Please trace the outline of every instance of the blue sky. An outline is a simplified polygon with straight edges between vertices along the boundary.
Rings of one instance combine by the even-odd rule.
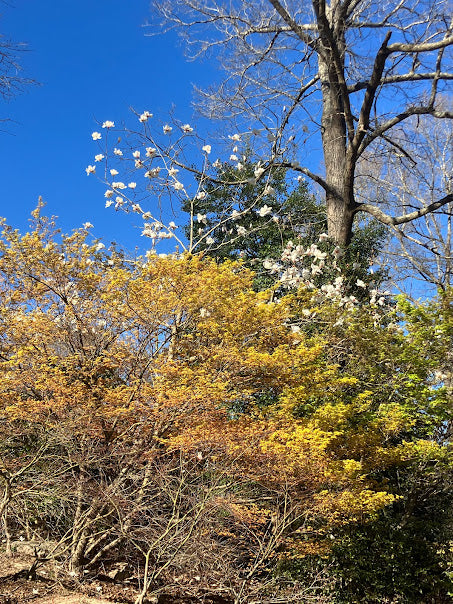
[[[92,162],[94,149],[91,134],[103,120],[115,120],[117,124],[128,118],[130,106],[140,111],[147,109],[163,117],[174,103],[175,112],[182,121],[191,121],[193,114],[191,103],[193,84],[206,85],[216,78],[214,67],[210,64],[186,62],[183,49],[175,35],[146,36],[147,29],[143,27],[149,17],[149,0],[38,0],[13,0],[7,4],[1,4],[0,32],[16,42],[27,42],[28,50],[21,58],[25,76],[35,78],[41,85],[29,87],[20,95],[8,102],[1,102],[0,117],[9,119],[0,135],[2,193],[0,203],[0,216],[5,216],[10,224],[23,230],[39,196],[47,203],[46,213],[59,216],[59,225],[67,232],[88,220],[94,224],[93,234],[108,241],[115,240],[129,249],[144,242],[139,236],[141,220],[104,209],[103,186],[85,173],[85,167]]]

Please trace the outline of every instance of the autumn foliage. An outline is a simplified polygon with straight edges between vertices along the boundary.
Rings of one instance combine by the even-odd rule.
[[[272,291],[253,291],[253,273],[237,262],[217,263],[212,259],[186,254],[129,259],[116,248],[108,250],[84,228],[64,236],[37,209],[32,230],[24,236],[5,225],[0,246],[0,345],[0,476],[4,485],[0,513],[8,545],[24,531],[35,539],[53,542],[51,554],[75,574],[127,557],[136,556],[144,577],[144,592],[189,570],[228,590],[238,601],[257,588],[258,579],[278,566],[329,555],[351,527],[371,526],[386,514],[401,510],[401,518],[414,513],[419,498],[446,496],[451,469],[451,378],[445,365],[453,337],[451,296],[418,310],[406,302],[385,311],[372,305],[348,311],[305,290],[275,300]],[[404,480],[413,484],[409,493],[401,486]],[[446,570],[439,561],[439,576]]]

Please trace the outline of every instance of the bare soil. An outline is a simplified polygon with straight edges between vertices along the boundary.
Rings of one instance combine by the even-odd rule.
[[[54,563],[47,563],[40,567],[34,576],[30,576],[29,572],[32,567],[34,560],[33,556],[17,554],[12,558],[0,552],[0,604],[25,604],[29,602],[36,604],[133,604],[135,597],[135,591],[131,586],[121,585],[96,580],[82,585],[69,577],[65,577]],[[148,602],[153,603],[152,596]]]
[[[35,572],[30,575],[30,570],[35,560],[34,556],[17,553],[12,557],[8,556],[4,553],[0,553],[0,604],[26,604],[30,602],[34,604],[133,604],[137,595],[137,586],[120,581],[116,582],[103,574],[80,582],[63,571],[61,567],[53,561],[44,563]],[[202,597],[186,595],[161,593],[157,595],[151,595],[144,601],[148,604],[195,604],[203,602],[207,604],[229,604],[230,600],[221,596],[206,594]]]

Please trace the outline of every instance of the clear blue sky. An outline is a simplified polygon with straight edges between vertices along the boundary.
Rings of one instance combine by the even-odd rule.
[[[115,240],[129,248],[144,241],[139,236],[142,220],[104,209],[103,186],[85,173],[85,168],[92,160],[94,148],[90,133],[100,127],[95,123],[110,119],[118,123],[127,118],[131,106],[140,111],[147,109],[163,117],[174,103],[179,119],[191,122],[193,111],[191,106],[192,84],[210,84],[216,76],[213,65],[185,61],[183,49],[174,34],[152,37],[146,36],[147,29],[143,27],[150,15],[149,0],[11,0],[7,4],[0,3],[0,32],[17,42],[26,42],[29,50],[21,57],[25,76],[35,78],[41,85],[27,88],[23,94],[6,103],[0,101],[0,117],[9,117],[12,121],[4,124],[0,135],[2,192],[0,200],[0,213],[14,226],[25,230],[29,216],[40,194],[48,205],[45,213],[58,215],[61,227],[67,232],[89,220],[95,227],[93,234],[108,241]]]

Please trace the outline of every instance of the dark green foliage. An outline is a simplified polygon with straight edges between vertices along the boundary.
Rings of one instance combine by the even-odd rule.
[[[306,584],[311,584],[321,575],[330,577],[331,581],[324,582],[322,594],[331,598],[336,604],[354,604],[363,603],[448,604],[453,596],[453,517],[453,497],[451,468],[432,468],[433,476],[429,475],[426,468],[413,468],[411,463],[406,469],[400,467],[393,475],[387,478],[401,498],[397,503],[383,510],[374,521],[335,529],[330,535],[330,552],[324,555],[309,555],[304,558],[281,560],[276,569],[277,575]]]
[[[316,240],[318,235],[326,230],[326,219],[324,209],[309,192],[306,182],[300,182],[294,187],[289,187],[284,169],[273,171],[268,180],[264,178],[254,185],[246,181],[254,177],[254,164],[246,163],[242,169],[238,170],[233,166],[225,164],[218,168],[217,178],[230,183],[238,181],[238,185],[219,185],[211,182],[206,188],[207,196],[202,200],[195,200],[194,215],[200,214],[207,215],[207,223],[203,230],[208,231],[220,224],[211,234],[216,243],[208,245],[202,240],[196,251],[204,251],[219,261],[243,259],[245,265],[256,272],[256,288],[263,289],[272,286],[276,279],[263,269],[262,264],[266,258],[278,259],[281,255],[282,250],[289,240],[296,239],[303,244],[309,244]],[[265,204],[272,208],[272,214],[261,218],[258,211]],[[267,184],[275,191],[269,195],[262,195]],[[236,219],[229,218],[233,209],[242,214]],[[239,227],[244,227],[248,233],[243,236],[236,234]],[[189,201],[184,210],[190,211]],[[185,232],[189,235],[190,225]]]
[[[289,182],[284,169],[276,170],[254,182],[254,170],[257,165],[248,160],[240,170],[229,164],[223,164],[217,168],[217,180],[227,183],[237,182],[237,185],[210,182],[205,188],[207,195],[204,199],[197,199],[192,202],[187,201],[184,210],[196,216],[200,214],[207,217],[205,223],[195,224],[195,237],[209,232],[215,243],[207,244],[203,238],[195,249],[215,258],[219,261],[243,259],[244,265],[255,271],[255,288],[259,290],[274,286],[278,277],[262,267],[266,258],[279,261],[283,250],[290,241],[305,248],[314,243],[330,254],[336,246],[330,241],[319,243],[319,236],[327,231],[327,221],[325,207],[309,190],[306,181]],[[376,270],[370,277],[370,268],[381,249],[387,232],[381,224],[371,220],[356,226],[351,244],[337,262],[337,267],[329,267],[327,261],[325,271],[313,279],[316,286],[331,282],[339,275],[339,268],[348,280],[348,292],[363,297],[364,292],[355,286],[357,278],[378,287],[387,276],[383,269]],[[262,217],[258,211],[265,205],[272,208],[272,213]],[[234,209],[240,215],[234,218],[230,217]],[[264,195],[265,187],[270,187],[271,193]],[[237,234],[241,227],[245,229],[245,235]],[[186,235],[190,237],[190,224],[186,228]]]

